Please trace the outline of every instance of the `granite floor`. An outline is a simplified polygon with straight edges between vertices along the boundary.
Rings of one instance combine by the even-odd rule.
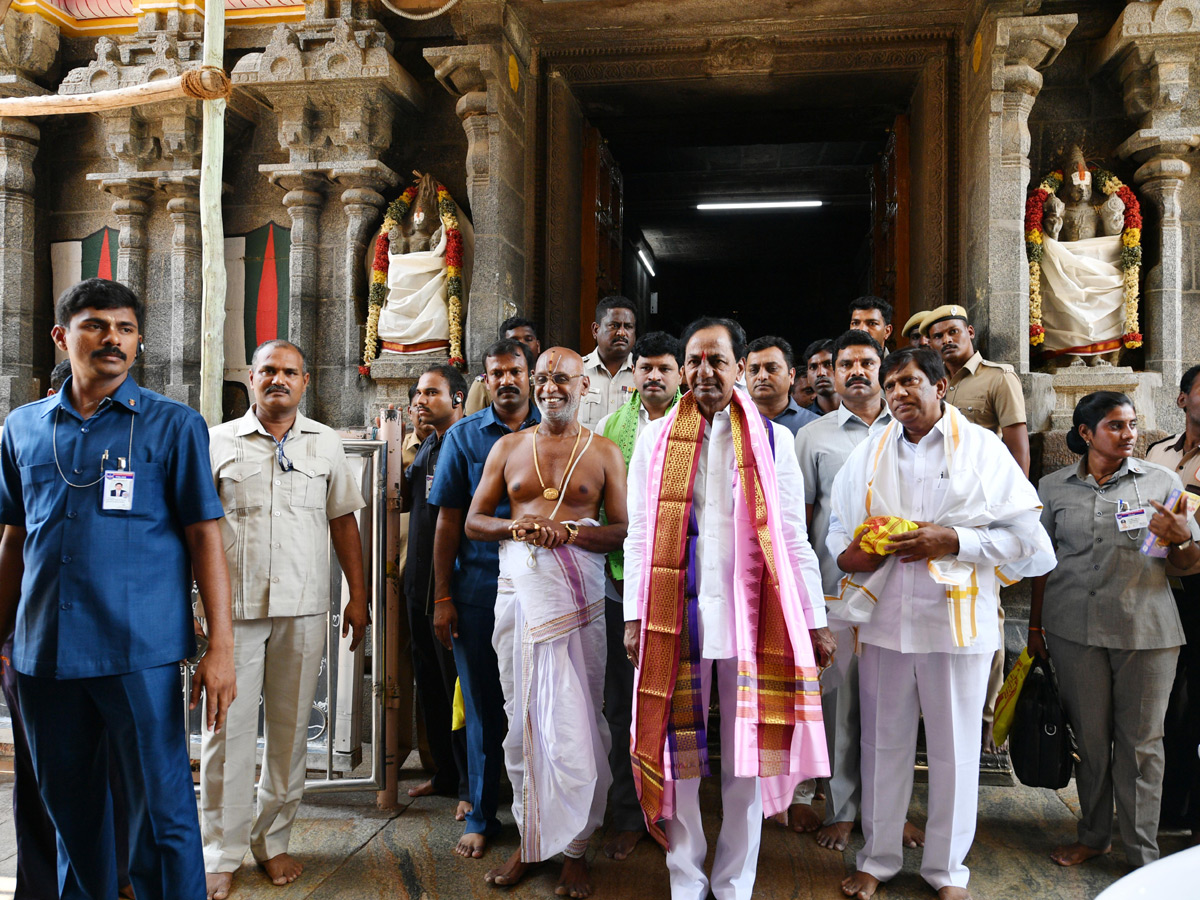
[[[385,900],[422,900],[504,896],[518,900],[553,897],[559,867],[551,862],[532,872],[521,885],[508,890],[493,888],[483,882],[483,872],[507,857],[517,845],[517,832],[505,810],[506,828],[482,861],[462,860],[449,852],[462,827],[453,820],[454,802],[445,798],[409,799],[404,790],[421,779],[414,754],[405,771],[400,793],[405,806],[395,811],[376,810],[374,794],[331,794],[314,796],[302,805],[291,848],[307,864],[298,882],[284,888],[274,888],[252,864],[244,865],[235,878],[235,900]],[[1073,839],[1077,805],[1073,787],[1060,792],[1019,787],[981,787],[978,833],[968,863],[972,868],[971,889],[976,900],[1006,900],[1031,897],[1041,900],[1088,900],[1126,872],[1119,852],[1070,870],[1051,864],[1046,854],[1057,843]],[[770,900],[840,897],[839,881],[853,869],[854,854],[863,841],[858,831],[849,849],[840,854],[818,848],[810,835],[797,835],[770,821],[764,827],[755,897]],[[651,841],[643,841],[628,860],[616,863],[604,857],[598,836],[588,856],[594,865],[594,896],[617,898],[668,897],[669,887],[662,852]],[[11,816],[10,785],[0,785],[0,900],[11,897],[15,867],[15,838]],[[935,896],[919,877],[919,851],[906,851],[904,872],[878,892],[879,900],[928,899]],[[714,840],[719,820],[719,793],[711,779],[701,794]],[[915,786],[912,819],[924,822],[925,785]],[[1186,837],[1168,833],[1160,838],[1164,854],[1183,848]]]

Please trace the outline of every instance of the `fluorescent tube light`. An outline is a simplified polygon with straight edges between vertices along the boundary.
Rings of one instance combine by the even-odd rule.
[[[696,210],[744,210],[767,209],[806,208],[821,207],[824,203],[820,200],[792,200],[786,201],[737,202],[721,203],[701,203],[696,206]]]
[[[656,274],[655,271],[649,259],[643,249],[639,248],[637,252],[641,261],[651,276],[655,278]]]

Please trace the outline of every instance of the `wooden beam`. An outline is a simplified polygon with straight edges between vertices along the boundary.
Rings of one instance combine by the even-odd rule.
[[[83,94],[67,95],[50,95],[0,99],[0,116],[14,116],[25,117],[81,113],[90,113],[188,97],[209,102],[219,99],[223,105],[231,90],[231,83],[217,61],[214,65],[188,71],[176,77],[120,88]]]
[[[222,421],[222,393],[224,369],[224,332],[226,289],[226,273],[224,255],[224,234],[221,203],[223,179],[224,123],[228,82],[223,70],[225,22],[225,2],[209,2],[205,4],[202,70],[216,69],[225,81],[226,89],[219,98],[203,100],[202,108],[203,133],[199,192],[202,246],[202,330],[200,380],[200,412],[211,427]]]

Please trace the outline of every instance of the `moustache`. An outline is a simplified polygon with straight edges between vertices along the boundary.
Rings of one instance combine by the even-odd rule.
[[[860,384],[868,386],[872,383],[868,378],[861,376],[855,376],[847,379],[847,386],[851,385]]]
[[[665,390],[665,385],[660,382],[649,381],[644,383],[642,390]]]
[[[501,387],[495,392],[498,396],[515,394],[520,395],[520,390],[515,386],[507,386]]]
[[[290,394],[290,389],[282,385],[272,385],[267,388],[265,393],[269,394],[276,393]]]
[[[118,347],[107,347],[92,352],[92,358],[97,358],[112,357],[121,360],[127,360],[127,355]]]

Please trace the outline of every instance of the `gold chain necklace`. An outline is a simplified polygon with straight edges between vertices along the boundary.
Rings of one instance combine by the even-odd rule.
[[[537,437],[541,422],[534,429],[533,437],[534,443],[533,453],[536,473],[542,488],[542,496],[549,501],[554,501],[558,499],[565,485],[567,475],[570,471],[583,429],[580,424],[570,457],[564,471],[563,479],[558,487],[546,487],[541,474],[537,446]]]

